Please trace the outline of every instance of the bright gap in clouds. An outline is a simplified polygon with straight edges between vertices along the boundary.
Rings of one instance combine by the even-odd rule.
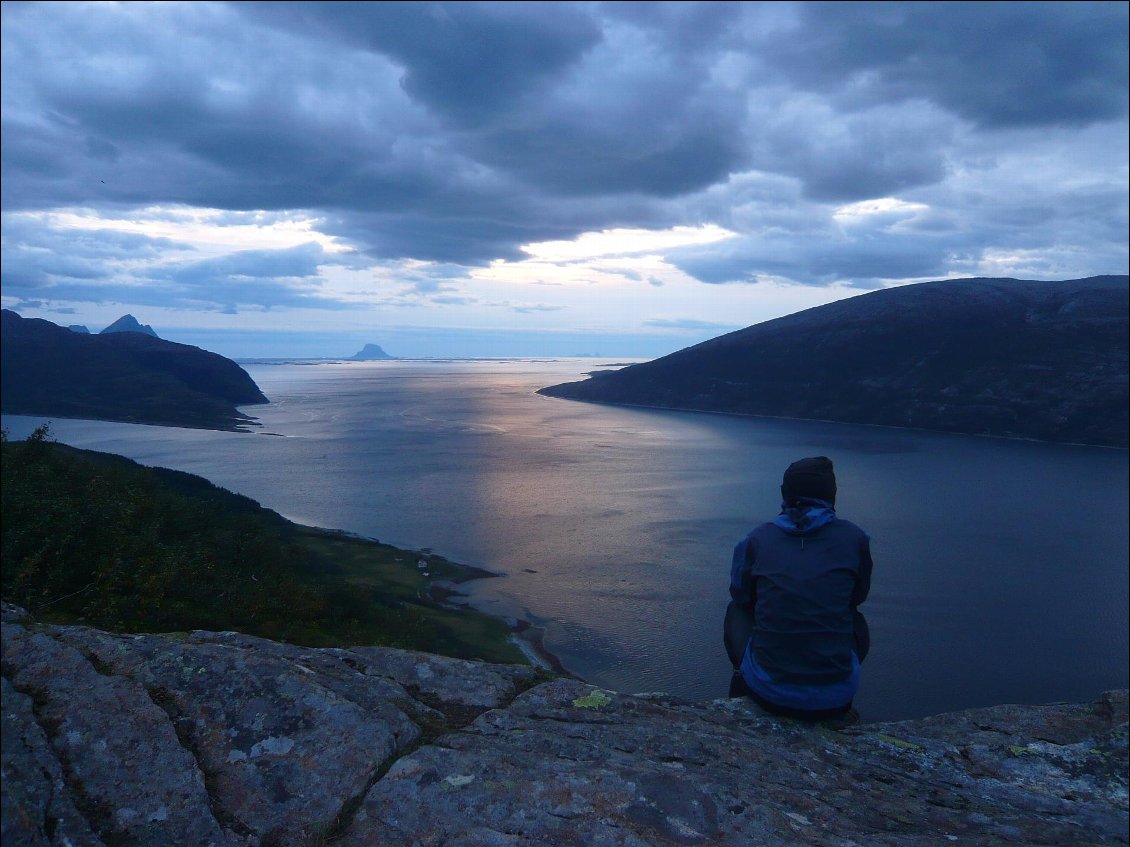
[[[163,238],[182,243],[207,254],[220,254],[241,250],[284,249],[313,242],[319,244],[327,253],[344,253],[352,250],[337,239],[318,230],[319,219],[298,214],[258,212],[230,212],[216,209],[152,206],[136,210],[123,217],[111,217],[84,209],[70,209],[42,212],[19,213],[24,217],[40,221],[57,230],[108,230],[133,233],[153,238]]]
[[[876,220],[884,222],[892,222],[916,216],[929,211],[930,207],[922,203],[910,202],[890,197],[883,197],[847,204],[836,208],[832,214],[833,218],[840,224],[850,224]]]
[[[735,238],[737,234],[714,224],[698,226],[678,226],[663,230],[628,228],[584,232],[573,239],[531,243],[519,248],[530,257],[515,261],[496,259],[488,267],[469,270],[468,276],[479,286],[494,284],[513,285],[525,287],[530,285],[604,287],[642,283],[658,286],[692,282],[687,275],[666,260],[665,253],[676,248],[707,245]],[[555,296],[567,299],[571,296],[560,292]]]
[[[574,262],[604,257],[648,253],[658,253],[678,247],[695,246],[713,243],[737,236],[737,234],[713,224],[695,227],[681,226],[659,231],[643,229],[616,229],[584,233],[569,241],[553,241],[536,243],[522,246],[521,250],[530,255],[532,259],[550,262]]]
[[[395,355],[574,355],[585,350],[651,358],[749,324],[846,296],[846,292],[768,283],[705,287],[667,259],[675,249],[723,243],[740,236],[718,225],[588,231],[571,240],[531,243],[522,248],[527,258],[475,267],[412,259],[380,260],[357,252],[360,246],[321,231],[323,220],[307,212],[235,212],[179,206],[152,206],[134,210],[102,211],[77,207],[8,215],[42,227],[44,246],[74,234],[129,234],[155,240],[152,246],[123,241],[119,250],[84,257],[92,272],[76,283],[74,275],[49,271],[51,284],[36,290],[42,304],[23,309],[57,321],[60,314],[96,329],[127,312],[156,327],[163,337],[206,346],[228,355],[345,355],[365,342],[387,343]],[[316,244],[325,255],[272,258],[275,253],[289,253]],[[27,252],[40,246],[29,240]]]

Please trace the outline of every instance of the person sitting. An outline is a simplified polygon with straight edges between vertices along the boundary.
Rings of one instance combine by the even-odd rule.
[[[873,566],[868,533],[852,523],[835,515],[836,481],[832,460],[822,456],[796,460],[785,471],[781,488],[783,501],[780,515],[754,529],[734,548],[730,584],[731,601],[726,609],[724,643],[734,671],[729,696],[749,696],[768,712],[812,720],[841,718],[850,713],[860,682],[860,666],[870,650],[870,636],[866,620],[858,609],[869,594]]]

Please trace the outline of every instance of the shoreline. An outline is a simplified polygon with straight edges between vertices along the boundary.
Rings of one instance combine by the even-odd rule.
[[[514,628],[512,639],[516,645],[530,659],[532,664],[560,676],[584,682],[584,679],[565,668],[559,657],[547,648],[544,642],[545,630],[524,619],[518,619]]]
[[[452,602],[452,597],[465,598],[469,596],[455,589],[449,580],[433,580],[428,583],[427,593],[428,597],[445,608],[457,611],[471,609],[506,623],[511,630],[509,639],[526,657],[532,666],[558,675],[584,682],[582,678],[567,669],[558,657],[544,645],[545,629],[526,619],[501,616],[478,609],[469,602]],[[446,560],[457,567],[473,572],[468,577],[457,581],[456,585],[477,579],[492,578],[503,578],[505,574],[499,574],[477,567]]]
[[[22,411],[0,410],[0,415],[40,419],[44,425],[50,425],[55,419],[70,421],[123,424],[154,427],[248,434],[256,434],[257,430],[246,428],[263,426],[257,417],[237,413],[212,422],[164,421],[153,419],[135,419],[100,417],[78,414],[53,414],[31,413]],[[268,405],[263,403],[241,405]]]
[[[421,560],[440,559],[455,571],[442,578],[429,578],[423,594],[433,602],[446,609],[457,612],[471,610],[506,623],[510,630],[509,640],[527,659],[532,666],[566,678],[585,681],[566,668],[558,656],[545,646],[545,629],[526,619],[504,616],[478,609],[469,602],[453,602],[452,598],[468,598],[468,595],[458,590],[457,586],[474,580],[506,577],[505,575],[478,566],[465,564],[448,558],[427,547],[412,549],[398,547],[385,543],[374,537],[346,530],[299,524],[284,517],[288,522],[307,530],[333,537],[346,538],[366,543],[390,547]]]
[[[529,621],[478,609],[469,602],[452,602],[453,597],[468,597],[454,587],[472,580],[501,577],[505,575],[481,567],[452,560],[428,547],[412,548],[388,544],[373,536],[351,530],[317,525],[294,520],[253,500],[259,512],[269,516],[268,523],[276,521],[289,528],[285,532],[332,541],[346,541],[373,548],[383,548],[383,554],[409,572],[416,570],[423,582],[416,582],[415,595],[436,609],[480,616],[494,621],[505,628],[489,639],[494,646],[486,648],[485,656],[489,656],[505,645],[509,646],[505,660],[500,656],[492,660],[520,662],[519,655],[531,666],[562,676],[577,679],[545,645],[544,630]],[[143,468],[167,470],[158,466],[150,466],[117,454],[77,447],[51,439],[52,443],[80,454],[97,454],[120,459],[128,465]],[[205,477],[180,471],[215,488],[215,484]],[[474,650],[478,642],[474,640],[459,639],[465,646]],[[113,421],[138,425],[155,425],[135,422]]]
[[[1108,449],[1125,452],[1130,451],[1130,447],[1117,445],[1040,439],[1028,436],[938,429],[856,421],[769,415],[719,410],[620,402],[550,393],[549,390],[560,386],[549,386],[535,390],[535,394],[551,400],[564,400],[620,408],[635,408],[644,410],[725,416],[729,417],[790,422],[834,424],[869,427],[899,431],[927,433],[931,434],[995,439],[1046,445]],[[583,384],[584,380],[573,383],[563,383],[558,385]]]

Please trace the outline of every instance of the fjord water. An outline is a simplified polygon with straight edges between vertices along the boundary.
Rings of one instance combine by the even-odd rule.
[[[52,423],[57,440],[201,475],[302,523],[344,529],[408,548],[425,548],[506,575],[465,585],[474,605],[544,626],[547,646],[575,673],[610,690],[663,691],[699,700],[724,696],[730,676],[720,636],[732,546],[753,526],[778,512],[780,473],[795,458],[823,454],[834,459],[840,486],[838,512],[870,532],[876,566],[872,592],[864,608],[874,636],[857,705],[866,720],[907,718],[978,705],[1090,699],[1103,690],[1128,685],[1128,452],[871,427],[599,406],[537,396],[534,391],[604,365],[592,360],[246,364],[272,405],[246,408],[262,423],[252,435],[59,419]],[[5,415],[12,438],[24,435],[43,419]]]

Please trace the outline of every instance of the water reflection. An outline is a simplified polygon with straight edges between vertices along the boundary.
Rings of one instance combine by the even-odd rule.
[[[253,409],[263,426],[253,435],[57,420],[59,440],[200,474],[302,522],[354,531],[407,547],[427,546],[459,560],[507,573],[507,579],[477,582],[471,598],[484,609],[545,623],[549,644],[569,667],[599,685],[626,691],[666,690],[696,699],[722,696],[730,679],[720,635],[732,545],[753,526],[777,512],[781,471],[800,455],[832,455],[840,482],[839,511],[872,533],[876,567],[873,594],[865,608],[874,636],[858,704],[867,719],[903,717],[990,703],[1084,699],[1127,682],[1127,456],[1126,452],[809,422],[746,419],[581,404],[537,396],[535,388],[575,378],[593,363],[576,362],[394,363],[248,367],[273,404]],[[39,421],[4,417],[16,437]]]

